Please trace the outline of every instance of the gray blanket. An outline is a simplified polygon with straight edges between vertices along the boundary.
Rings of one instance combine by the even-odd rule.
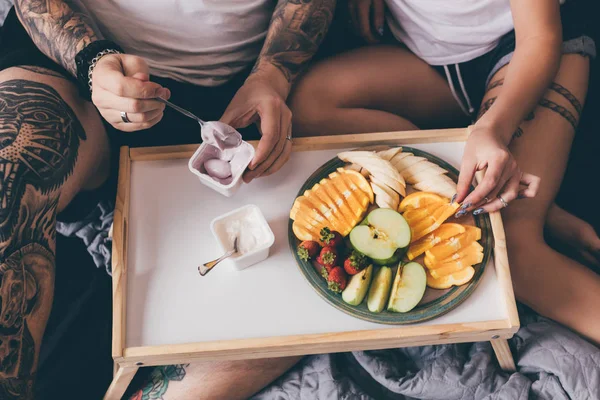
[[[567,329],[521,306],[520,311],[522,327],[510,341],[518,372],[510,374],[503,372],[499,367],[489,342],[421,347],[413,348],[321,355],[308,357],[270,386],[254,397],[255,400],[294,399],[318,400],[333,399],[428,399],[451,400],[455,399],[498,400],[557,399],[600,400],[600,349]]]

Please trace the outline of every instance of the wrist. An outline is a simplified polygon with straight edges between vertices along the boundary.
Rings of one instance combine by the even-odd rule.
[[[93,70],[100,59],[105,56],[111,54],[120,54],[124,52],[116,43],[106,40],[99,40],[89,44],[76,55],[77,76],[78,88],[81,96],[91,101],[92,79]]]
[[[474,130],[482,130],[491,133],[495,137],[503,142],[507,146],[509,145],[512,139],[514,132],[517,128],[516,127],[512,127],[510,123],[504,119],[497,118],[493,118],[493,115],[485,114],[481,119],[476,122],[474,126]]]
[[[280,95],[283,100],[286,100],[291,90],[291,84],[279,68],[268,62],[262,62],[257,64],[245,82],[251,83],[250,82],[260,81],[270,86]]]

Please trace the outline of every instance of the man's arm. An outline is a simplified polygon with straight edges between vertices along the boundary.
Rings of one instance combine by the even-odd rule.
[[[282,83],[286,90],[286,97],[291,85],[306,66],[317,50],[326,34],[334,14],[336,0],[279,0],[273,15],[266,39],[260,55],[253,70],[251,75],[271,74],[275,68],[282,74],[288,84]]]
[[[288,159],[291,153],[291,141],[286,139],[291,136],[292,113],[285,103],[289,94],[292,84],[313,57],[326,34],[333,17],[336,0],[279,0],[273,15],[265,42],[254,68],[245,83],[238,91],[220,120],[236,128],[243,128],[260,119],[258,126],[262,136],[254,158],[244,176],[244,180],[248,182],[260,176],[267,176],[279,170]]]
[[[90,43],[101,38],[100,33],[94,31],[88,17],[76,10],[66,0],[15,0],[15,7],[19,19],[38,48],[47,56],[63,67],[76,77],[76,67],[75,58],[78,53]]]

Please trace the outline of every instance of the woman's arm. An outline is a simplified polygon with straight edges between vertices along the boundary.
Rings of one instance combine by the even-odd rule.
[[[477,123],[476,127],[481,127],[493,130],[506,144],[510,143],[513,134],[524,119],[534,108],[549,85],[557,72],[561,54],[562,34],[559,9],[559,2],[555,0],[531,0],[525,1],[511,0],[511,6],[515,28],[516,40],[515,53],[508,67],[502,90],[493,105]]]
[[[465,148],[457,190],[456,201],[461,202],[462,207],[457,216],[477,208],[476,213],[496,211],[504,207],[519,195],[534,197],[539,185],[539,178],[521,171],[514,158],[510,153],[508,147],[514,133],[525,118],[534,108],[556,74],[560,60],[562,33],[559,10],[559,2],[555,0],[531,0],[525,1],[511,0],[511,7],[515,26],[516,40],[515,52],[507,70],[502,90],[491,107],[476,123]],[[469,194],[469,188],[476,171],[485,170],[484,178],[474,191]],[[529,189],[519,192],[520,184],[525,184]]]
[[[18,17],[35,44],[42,52],[73,75],[77,76],[75,58],[78,52],[92,42],[101,38],[101,33],[94,31],[88,17],[82,13],[78,12],[65,0],[15,0],[15,7]]]

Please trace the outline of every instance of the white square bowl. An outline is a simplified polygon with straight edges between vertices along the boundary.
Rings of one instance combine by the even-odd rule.
[[[200,182],[221,194],[227,197],[231,197],[238,190],[242,183],[241,177],[254,156],[255,150],[252,145],[242,140],[241,146],[245,146],[248,148],[250,156],[240,165],[240,169],[237,171],[232,171],[233,179],[231,183],[227,185],[224,185],[210,177],[210,176],[199,171],[197,167],[193,167],[195,162],[206,149],[208,145],[205,143],[201,144],[194,154],[190,159],[188,163],[188,167],[191,172],[199,178]]]
[[[265,244],[258,247],[251,251],[239,256],[235,255],[229,257],[226,261],[233,265],[236,269],[241,270],[260,262],[268,258],[270,249],[274,242],[274,234],[259,207],[253,204],[250,204],[231,211],[212,220],[210,227],[213,234],[223,254],[231,249],[232,244],[226,242],[225,223],[229,220],[235,220],[237,215],[241,216],[250,211],[255,211],[258,216],[257,225],[259,223],[267,236]]]

